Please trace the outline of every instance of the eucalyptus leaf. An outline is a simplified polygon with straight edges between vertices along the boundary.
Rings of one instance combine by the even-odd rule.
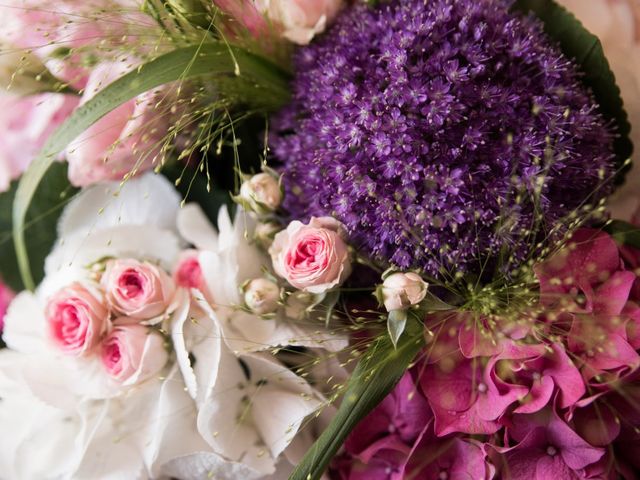
[[[406,327],[407,322],[408,314],[407,310],[393,310],[388,314],[387,323],[387,328],[389,335],[394,347],[397,347],[398,341],[404,331]]]
[[[289,478],[291,480],[316,480],[320,479],[331,460],[343,444],[348,435],[358,423],[388,395],[398,382],[423,346],[422,324],[409,317],[405,334],[400,339],[395,349],[388,335],[384,334],[376,338],[364,354],[349,381],[347,389],[337,413],[320,437],[308,451]]]
[[[233,49],[221,42],[211,43],[182,48],[165,54],[143,65],[107,86],[84,105],[76,110],[67,121],[53,133],[20,181],[13,206],[13,234],[17,259],[25,287],[32,290],[35,286],[35,282],[25,238],[25,224],[27,211],[42,179],[60,152],[81,133],[108,113],[127,101],[143,93],[161,85],[203,75],[216,76],[234,75],[264,86],[264,91],[276,98],[288,98],[287,75],[266,60],[238,48]]]
[[[629,160],[633,151],[633,145],[629,137],[631,128],[615,78],[603,50],[600,40],[586,29],[582,24],[573,14],[553,0],[516,0],[513,9],[526,13],[531,12],[541,19],[544,24],[545,32],[558,43],[564,54],[575,61],[584,75],[582,80],[593,92],[598,103],[601,113],[616,126],[618,136],[615,141],[614,147],[617,158],[617,165],[620,170],[617,181],[621,183],[624,179],[624,174],[630,167]]]

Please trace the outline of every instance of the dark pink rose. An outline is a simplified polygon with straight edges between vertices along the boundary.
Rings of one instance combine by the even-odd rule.
[[[6,313],[9,306],[15,295],[13,291],[8,287],[0,280],[0,333],[2,332],[4,324],[4,317]]]

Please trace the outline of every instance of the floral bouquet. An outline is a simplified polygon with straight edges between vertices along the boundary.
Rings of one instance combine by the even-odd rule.
[[[0,104],[0,322],[0,479],[355,480],[640,479],[640,178],[632,166],[632,136],[640,126],[640,5],[633,0],[5,0],[0,3]]]

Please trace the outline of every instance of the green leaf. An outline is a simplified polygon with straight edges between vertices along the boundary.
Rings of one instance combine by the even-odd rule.
[[[29,254],[25,241],[25,223],[27,211],[42,179],[57,156],[65,147],[85,130],[108,113],[125,102],[145,92],[164,84],[204,75],[235,75],[239,78],[256,83],[263,86],[265,95],[273,95],[277,98],[286,98],[288,94],[286,75],[266,60],[238,48],[232,48],[221,42],[183,48],[165,54],[145,64],[109,85],[76,111],[48,140],[44,147],[20,181],[13,206],[13,234],[18,265],[26,288],[33,289],[35,285]]]
[[[619,244],[629,246],[640,249],[640,228],[626,222],[618,220],[614,220],[609,223],[602,229],[611,235]]]
[[[558,42],[565,55],[575,60],[584,75],[583,81],[593,92],[599,104],[601,113],[616,125],[619,136],[616,140],[614,146],[620,173],[616,181],[622,183],[624,175],[630,167],[629,160],[633,151],[633,145],[629,137],[631,128],[614,75],[606,58],[600,41],[596,36],[590,33],[574,15],[553,0],[517,0],[514,5],[515,9],[525,13],[532,12],[543,21],[546,33],[553,39]]]
[[[26,224],[26,249],[34,267],[33,272],[34,279],[37,283],[43,278],[44,260],[49,253],[57,237],[57,222],[64,206],[73,197],[77,190],[72,187],[67,179],[67,171],[66,164],[55,162],[46,173],[47,180],[37,191],[28,209]],[[12,236],[12,221],[11,210],[18,184],[14,182],[11,186],[10,190],[0,195],[0,276],[15,292],[24,289],[24,284],[20,276]]]
[[[409,320],[406,333],[400,340],[395,349],[387,334],[382,335],[373,342],[360,361],[349,381],[347,389],[337,413],[330,424],[306,454],[289,478],[291,480],[318,480],[353,428],[390,393],[423,346],[422,326],[420,322]]]
[[[391,340],[394,347],[397,347],[398,341],[405,329],[407,321],[408,315],[407,310],[393,310],[388,314],[387,323],[387,329]]]

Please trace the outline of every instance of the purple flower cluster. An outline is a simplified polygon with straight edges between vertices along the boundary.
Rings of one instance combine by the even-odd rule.
[[[602,186],[613,172],[612,130],[600,115],[591,93],[580,83],[577,69],[546,37],[538,20],[509,13],[509,0],[395,0],[373,9],[360,5],[347,10],[325,36],[297,53],[293,103],[276,117],[270,147],[282,165],[287,196],[285,206],[294,218],[333,215],[346,225],[353,244],[376,261],[404,268],[418,268],[434,276],[446,270],[477,272],[480,264],[506,250],[515,264],[531,253],[533,242],[545,237],[558,222],[586,202],[593,205],[610,190]]]

